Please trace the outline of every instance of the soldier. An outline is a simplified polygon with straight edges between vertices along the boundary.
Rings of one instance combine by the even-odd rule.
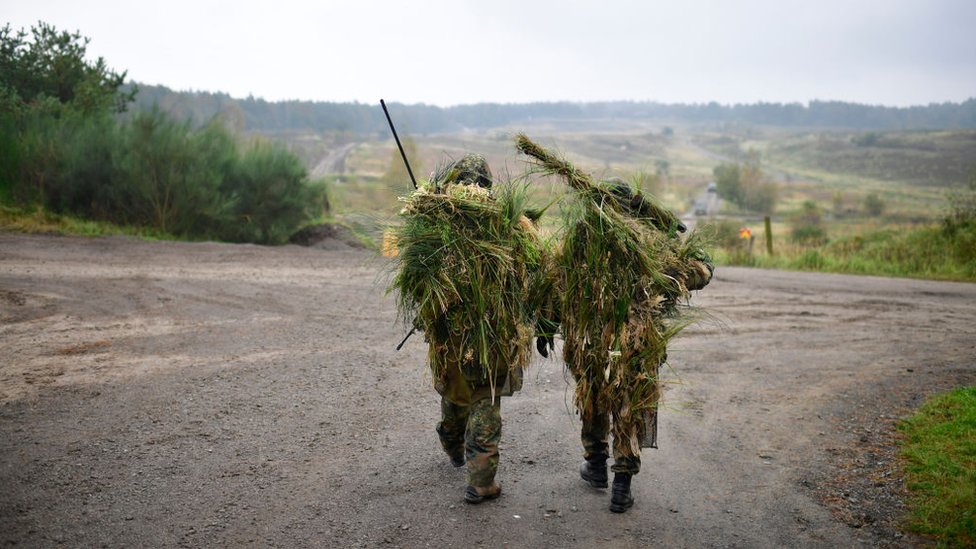
[[[638,340],[622,345],[621,353],[625,356],[649,354],[650,363],[638,361],[630,365],[620,378],[610,379],[604,376],[604,366],[592,364],[581,368],[570,368],[581,390],[577,391],[577,406],[582,419],[581,440],[584,451],[584,460],[580,468],[580,477],[594,488],[608,488],[607,460],[608,456],[608,435],[613,431],[614,478],[609,509],[619,514],[632,507],[631,480],[641,469],[640,447],[656,447],[657,405],[660,393],[658,378],[660,365],[667,358],[665,353],[655,359],[653,352],[647,353],[657,342]],[[654,328],[638,332],[653,340],[666,332],[660,313],[674,309],[676,298],[688,295],[688,291],[701,289],[710,281],[713,270],[703,250],[694,250],[679,261],[669,265],[664,272],[678,287],[664,296],[637,287],[628,315],[633,318],[642,316],[640,312],[650,307],[658,312],[644,318],[644,322],[654,322]],[[671,241],[678,244],[677,232],[684,232],[685,226],[668,212],[661,212],[639,193],[634,194],[628,184],[618,180],[610,180],[604,184],[621,212],[642,222],[645,226],[671,234]],[[648,394],[655,406],[644,410],[637,418],[627,410],[630,403],[630,384],[651,382]],[[601,356],[586,347],[599,344],[601,338],[595,337],[584,342],[568,341],[564,349],[568,365],[581,363],[574,354],[589,357]],[[563,310],[565,316],[577,316],[573,310]],[[607,386],[618,381],[624,382],[615,388]],[[572,308],[574,301],[570,300],[563,305]],[[577,227],[573,230],[586,231],[586,227]]]
[[[522,389],[522,368],[527,361],[532,333],[530,314],[503,317],[509,320],[506,326],[492,325],[492,334],[508,334],[510,340],[489,342],[485,351],[479,353],[470,312],[476,305],[464,299],[474,300],[478,293],[472,289],[445,308],[437,308],[431,313],[419,313],[418,326],[425,330],[435,390],[441,395],[441,420],[435,428],[441,444],[454,467],[467,466],[464,501],[474,505],[499,496],[502,488],[495,481],[499,457],[498,444],[502,429],[500,399]],[[421,198],[448,195],[465,197],[486,203],[494,200],[489,194],[493,180],[486,161],[479,155],[469,154],[433,175],[431,189],[421,192]],[[530,272],[519,250],[513,247],[510,254],[516,262],[498,277],[524,294]],[[528,242],[538,242],[534,226],[522,216],[514,226],[514,232],[522,231]],[[489,233],[482,233],[465,217],[466,227],[453,226],[453,230],[468,230],[478,240],[490,238]],[[498,318],[493,310],[486,310],[484,317]],[[443,260],[449,264],[456,264],[457,256]],[[461,277],[457,272],[443,271],[450,277]],[[510,246],[512,241],[507,240],[493,245]]]
[[[656,446],[657,409],[660,397],[658,367],[666,361],[666,344],[685,324],[678,313],[678,301],[687,298],[690,290],[702,288],[711,278],[712,268],[695,232],[684,240],[678,235],[687,228],[669,211],[620,180],[600,183],[520,133],[516,138],[517,150],[533,158],[540,173],[562,176],[578,196],[555,259],[553,305],[564,338],[563,353],[567,366],[576,381],[574,401],[582,420],[581,437],[585,459],[580,470],[581,478],[594,487],[607,488],[608,434],[613,431],[614,479],[609,510],[622,513],[632,506],[631,479],[640,469],[640,448]],[[545,356],[549,342],[540,337],[536,348]]]

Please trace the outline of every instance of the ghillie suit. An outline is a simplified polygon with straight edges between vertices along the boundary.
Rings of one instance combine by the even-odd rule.
[[[432,180],[401,200],[405,203],[401,215],[403,222],[394,232],[399,250],[397,271],[389,289],[396,291],[399,315],[425,332],[434,387],[442,397],[442,420],[437,429],[441,442],[455,466],[468,462],[468,491],[466,501],[477,502],[497,488],[493,481],[498,459],[497,443],[501,433],[500,396],[508,396],[521,388],[523,367],[528,363],[543,276],[544,248],[531,221],[526,216],[526,189],[509,184],[493,195],[487,164],[481,156],[469,155],[437,171]]]
[[[517,137],[517,149],[533,158],[542,172],[563,177],[576,193],[577,201],[567,221],[564,239],[555,256],[556,308],[560,318],[565,362],[576,380],[575,403],[583,422],[582,439],[586,460],[581,475],[594,486],[606,487],[607,431],[612,416],[614,472],[626,476],[626,498],[629,498],[629,478],[640,470],[640,448],[656,446],[657,409],[661,397],[659,367],[665,362],[668,341],[689,323],[679,312],[679,304],[689,296],[689,291],[703,287],[710,280],[712,270],[697,233],[683,240],[678,234],[685,228],[673,214],[646,196],[633,192],[624,182],[594,182],[591,177],[521,135]],[[631,503],[622,501],[610,510],[624,511]]]

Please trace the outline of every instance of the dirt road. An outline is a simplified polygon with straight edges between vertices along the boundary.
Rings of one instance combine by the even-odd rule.
[[[462,503],[463,477],[440,452],[433,431],[439,403],[424,374],[425,347],[416,336],[398,353],[393,349],[404,333],[383,290],[382,264],[368,252],[285,247],[0,235],[0,543],[31,547],[247,546],[298,547],[398,546],[643,547],[903,546],[915,543],[892,528],[900,509],[898,473],[888,449],[895,419],[931,392],[976,380],[976,285],[724,268],[695,299],[712,317],[685,332],[669,355],[674,374],[666,392],[658,450],[647,450],[634,487],[637,505],[623,516],[607,512],[609,494],[588,488],[578,477],[578,421],[571,412],[571,394],[559,362],[535,360],[522,392],[503,403],[504,428],[499,479],[505,491],[499,500],[474,507]]]

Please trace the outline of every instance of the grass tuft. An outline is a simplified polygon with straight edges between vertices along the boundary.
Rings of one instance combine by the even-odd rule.
[[[90,237],[120,235],[137,237],[152,240],[181,240],[177,237],[154,228],[117,225],[109,222],[88,220],[66,215],[56,214],[40,208],[22,208],[0,205],[0,230],[33,234],[48,234],[86,236]]]

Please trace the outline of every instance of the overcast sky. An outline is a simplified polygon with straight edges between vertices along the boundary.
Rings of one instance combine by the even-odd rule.
[[[422,1],[338,0],[210,1],[5,0],[0,19],[18,29],[41,21],[91,37],[89,52],[136,81],[184,90],[224,91],[236,97],[338,101],[425,103],[443,106],[481,102],[648,100],[667,102],[787,102],[829,99],[899,106],[961,100],[976,96],[976,0],[541,0],[444,0]]]

